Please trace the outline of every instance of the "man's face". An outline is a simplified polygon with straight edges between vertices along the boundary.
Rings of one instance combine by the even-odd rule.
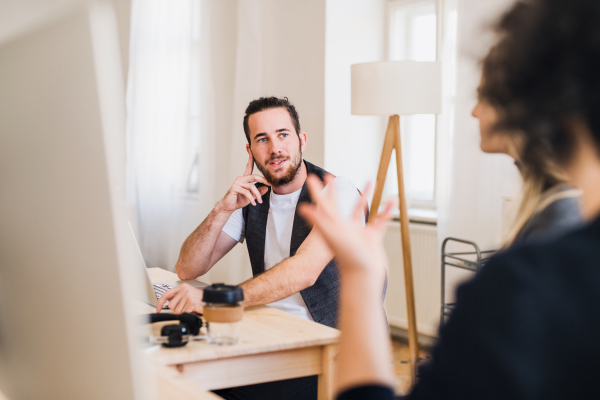
[[[306,134],[302,132],[297,135],[291,118],[286,108],[272,108],[251,115],[248,120],[250,135],[250,149],[258,168],[272,186],[282,186],[291,182],[295,177],[301,165],[302,159],[302,153],[306,146]]]

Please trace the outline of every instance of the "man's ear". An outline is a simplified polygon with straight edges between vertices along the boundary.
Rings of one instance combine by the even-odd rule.
[[[246,149],[248,154],[251,155],[251,151],[250,146],[249,144],[246,144]]]
[[[304,152],[306,148],[307,144],[307,136],[305,132],[300,132],[299,137],[301,145],[301,149],[303,153]]]

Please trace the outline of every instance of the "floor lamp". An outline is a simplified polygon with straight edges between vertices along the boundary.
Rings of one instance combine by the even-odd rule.
[[[412,384],[415,384],[415,364],[418,359],[418,341],[409,229],[403,172],[399,115],[424,114],[441,114],[441,67],[439,62],[391,61],[357,64],[351,66],[352,99],[352,115],[387,115],[389,119],[377,176],[375,191],[371,206],[369,218],[374,219],[378,213],[387,172],[393,149],[395,151],[398,179],[400,223],[408,322],[410,360]]]

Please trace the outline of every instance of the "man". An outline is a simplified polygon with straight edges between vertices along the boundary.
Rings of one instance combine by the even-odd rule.
[[[337,325],[339,281],[333,254],[322,238],[296,211],[298,204],[311,202],[305,182],[308,174],[315,174],[323,180],[332,175],[304,160],[302,155],[307,145],[307,134],[301,131],[298,115],[293,105],[286,99],[271,97],[252,101],[247,108],[243,126],[248,142],[246,146],[249,157],[244,175],[237,178],[223,198],[200,225],[184,242],[175,268],[180,279],[193,279],[206,273],[239,242],[246,240],[254,277],[242,284],[246,307],[266,304],[301,317],[333,327]],[[316,398],[317,380],[315,376],[246,387],[218,393],[227,398]],[[202,312],[202,291],[184,284],[164,293],[158,304],[157,313],[168,299],[169,307],[177,313],[194,311]],[[338,205],[343,214],[350,218],[354,207],[360,199],[360,192],[346,179],[338,176],[332,182],[341,201]],[[254,162],[265,177],[252,173]]]
[[[246,147],[249,157],[244,175],[237,178],[226,194],[202,223],[184,242],[175,270],[181,279],[193,279],[206,273],[238,243],[246,239],[254,278],[242,284],[246,307],[267,304],[300,317],[334,327],[337,319],[338,276],[332,253],[317,232],[312,232],[311,228],[296,211],[296,205],[311,201],[305,184],[307,173],[314,173],[324,179],[329,173],[303,160],[302,155],[307,145],[307,134],[301,131],[298,114],[287,98],[281,99],[272,97],[257,99],[248,105],[244,119],[244,129],[248,143]],[[157,310],[168,300],[170,308],[178,313],[193,311],[202,312],[202,292],[188,285],[182,285],[165,293],[161,298]],[[361,195],[346,178],[338,177],[333,180],[339,197],[344,200],[339,205],[348,218]],[[254,162],[265,177],[252,174]]]

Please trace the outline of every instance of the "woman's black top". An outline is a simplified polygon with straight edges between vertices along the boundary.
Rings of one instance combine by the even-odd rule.
[[[392,389],[388,387],[377,385],[368,385],[366,386],[362,386],[350,389],[345,391],[338,396],[336,400],[367,400],[365,399],[374,400],[390,400],[394,399],[394,393]]]
[[[457,292],[457,304],[449,320],[440,330],[440,338],[432,353],[432,361],[419,369],[419,381],[408,399],[585,399],[600,398],[600,217],[588,225],[552,241],[533,241],[515,246],[496,256],[470,281],[460,286]]]
[[[516,245],[492,258],[485,267],[470,281],[460,286],[457,292],[457,304],[449,320],[440,330],[440,338],[432,353],[432,361],[419,369],[419,381],[407,399],[432,399],[490,400],[499,399],[599,399],[600,393],[600,217],[588,225],[553,241],[530,241],[524,244]],[[367,386],[350,390],[339,396],[338,400],[359,399],[392,399],[391,389]]]

